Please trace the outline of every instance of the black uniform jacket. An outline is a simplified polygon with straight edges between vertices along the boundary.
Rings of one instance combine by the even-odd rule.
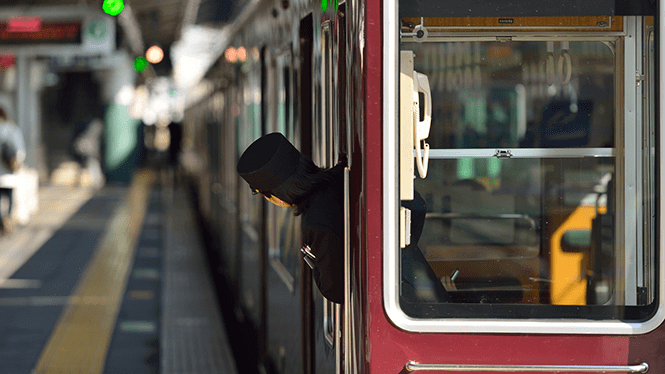
[[[314,257],[310,257],[307,261],[312,267],[314,279],[320,291],[327,299],[336,303],[343,303],[344,297],[344,270],[343,253],[344,247],[343,186],[343,165],[340,164],[325,172],[333,174],[332,183],[317,190],[309,199],[309,206],[303,215],[302,226],[303,244],[307,246]]]
[[[410,201],[402,201],[401,205],[411,210],[411,244],[401,250],[401,288],[400,292],[401,300],[405,302],[418,303],[439,303],[452,302],[451,298],[430,266],[418,246],[418,242],[422,233],[424,226],[426,214],[426,206],[425,202],[419,193],[415,191],[414,199]]]

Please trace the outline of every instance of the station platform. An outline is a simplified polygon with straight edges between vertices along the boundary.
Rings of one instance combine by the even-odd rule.
[[[0,237],[0,374],[48,373],[209,373],[236,374],[237,370],[208,267],[193,208],[187,192],[163,181],[153,170],[136,171],[130,186],[108,185],[99,189],[73,187],[39,186],[39,207],[26,224],[17,226],[10,234]]]

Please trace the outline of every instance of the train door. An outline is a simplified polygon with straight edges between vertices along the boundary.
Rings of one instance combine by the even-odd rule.
[[[543,32],[538,36],[508,37],[504,40],[467,41],[453,36],[429,43],[402,40],[403,68],[412,67],[410,84],[423,90],[423,76],[430,79],[422,103],[432,118],[428,137],[429,171],[419,168],[414,187],[426,200],[428,209],[422,245],[425,256],[439,278],[460,270],[458,284],[476,290],[488,288],[475,282],[488,282],[502,290],[496,294],[481,292],[462,301],[495,301],[531,304],[571,305],[602,304],[620,299],[632,304],[648,300],[628,290],[643,288],[642,251],[613,256],[619,249],[614,242],[622,238],[631,243],[642,243],[641,228],[634,226],[634,219],[643,220],[643,208],[619,222],[615,211],[638,205],[653,212],[652,202],[636,203],[643,193],[626,194],[636,181],[650,180],[641,166],[652,157],[634,142],[645,137],[647,129],[642,114],[648,103],[626,77],[634,70],[644,76],[642,35],[650,18],[608,18],[606,26],[597,26],[602,21],[592,20],[595,29],[567,37]],[[619,270],[620,263],[637,265]],[[618,282],[627,289],[618,293]],[[611,28],[622,32],[617,36]]]
[[[210,172],[210,212],[207,218],[211,227],[218,235],[214,235],[215,238],[222,234],[227,214],[226,207],[226,202],[235,196],[235,193],[231,196],[226,196],[225,189],[227,182],[225,178],[225,161],[226,157],[225,150],[233,148],[227,148],[224,140],[226,131],[224,106],[226,94],[220,91],[213,94],[206,104],[207,106],[207,113],[206,130],[207,138],[209,145],[207,154],[209,158],[207,162]],[[235,188],[230,191],[235,192]],[[178,178],[177,174],[173,177]]]
[[[407,364],[407,371],[445,369],[456,363],[488,365],[488,370],[523,371],[529,366],[574,364],[622,368],[643,363],[647,355],[634,350],[635,343],[661,340],[662,309],[656,262],[663,249],[658,247],[658,170],[659,150],[653,134],[660,131],[654,119],[652,85],[656,83],[651,36],[654,10],[649,4],[637,2],[619,8],[612,0],[610,13],[597,4],[574,2],[585,7],[519,2],[519,18],[508,1],[490,5],[427,1],[421,6],[400,2],[400,36],[395,53],[400,59],[394,75],[399,78],[395,102],[401,102],[400,126],[390,127],[395,120],[390,108],[386,110],[384,134],[398,136],[401,154],[389,147],[384,153],[384,304],[391,322],[405,331],[438,335],[404,334],[405,346],[424,344],[445,347],[446,353],[407,351],[416,361],[433,365]],[[403,206],[421,196],[425,208],[414,210]],[[422,236],[412,236],[417,217],[422,217]],[[662,364],[662,352],[650,358]],[[389,230],[399,226],[399,236]]]
[[[239,193],[240,230],[240,243],[237,256],[238,285],[237,286],[238,298],[245,312],[245,317],[250,323],[252,328],[260,332],[263,320],[263,278],[264,268],[263,237],[264,227],[263,212],[264,200],[256,197],[245,185],[241,185]],[[263,93],[262,76],[263,66],[259,49],[255,47],[249,49],[247,59],[243,69],[245,72],[242,76],[242,86],[243,106],[239,108],[243,119],[241,127],[242,131],[238,131],[238,137],[239,149],[245,149],[256,139],[263,135],[262,97]],[[257,342],[251,342],[259,353],[263,352]]]
[[[272,362],[273,370],[280,374],[297,373],[302,369],[302,340],[300,284],[300,216],[294,216],[291,210],[267,204],[266,220],[268,239],[268,261],[266,275],[266,304],[271,306],[266,309],[267,345],[267,352]],[[276,53],[271,64],[271,78],[274,83],[274,107],[270,108],[269,132],[280,131],[296,148],[300,148],[300,133],[296,123],[296,96],[294,92],[295,85],[294,56],[293,49],[290,47]]]
[[[229,109],[224,110],[226,127],[225,134],[225,140],[229,146],[224,148],[224,168],[226,172],[224,179],[224,215],[222,222],[224,229],[221,233],[218,243],[215,243],[216,247],[221,249],[222,253],[220,257],[224,260],[217,270],[226,277],[235,290],[236,274],[235,267],[240,239],[239,230],[241,223],[241,219],[238,213],[240,208],[239,200],[241,192],[237,174],[231,174],[230,170],[235,171],[235,163],[239,156],[238,152],[241,146],[238,140],[238,130],[241,125],[240,107],[242,106],[240,83],[237,79],[231,82],[225,91],[224,107]]]
[[[312,134],[316,125],[313,115],[314,105],[313,70],[313,15],[310,14],[301,20],[299,31],[300,39],[299,53],[298,94],[300,101],[298,109],[299,115],[301,146],[300,152],[314,161],[315,159],[312,154],[313,149],[318,149]],[[313,348],[314,334],[314,308],[312,288],[315,288],[312,277],[311,269],[301,261],[300,266],[302,279],[300,291],[301,296],[302,334],[302,341],[303,363],[302,373],[308,374],[313,372],[316,359]]]
[[[236,248],[237,238],[236,234],[238,225],[238,196],[239,192],[238,176],[235,172],[235,165],[238,150],[236,116],[231,109],[235,107],[235,87],[229,86],[224,90],[223,99],[222,122],[224,124],[221,142],[223,158],[222,160],[224,173],[222,176],[222,189],[220,196],[222,203],[220,235],[222,242],[226,244],[222,246],[217,243],[215,248],[220,248],[223,253],[219,254],[219,258],[228,258],[230,250]],[[222,274],[225,274],[226,268],[218,268],[217,271]]]
[[[336,111],[336,100],[333,52],[333,21],[326,20],[317,25],[317,43],[315,57],[318,69],[313,72],[315,84],[315,107],[314,116],[315,120],[312,127],[312,160],[319,166],[323,168],[330,168],[334,166],[337,160],[337,154],[335,138],[338,134],[338,125]],[[335,373],[338,358],[340,342],[340,306],[325,299],[316,287],[312,287],[311,297],[312,301],[313,317],[314,373]]]
[[[331,19],[326,15],[314,25],[315,41],[313,56],[317,69],[312,72],[314,82],[313,89],[314,105],[311,135],[312,151],[312,160],[321,167],[330,168],[341,162],[347,162],[347,132],[345,127],[346,117],[344,104],[346,99],[345,64],[345,48],[344,31],[345,27],[344,4],[330,9]],[[312,324],[313,338],[312,345],[314,361],[312,371],[317,374],[338,373],[342,371],[342,306],[325,299],[315,286],[310,292],[313,319]]]

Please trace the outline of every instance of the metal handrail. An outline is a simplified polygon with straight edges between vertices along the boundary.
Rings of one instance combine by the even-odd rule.
[[[492,148],[473,148],[467,149],[463,148],[455,149],[450,149],[430,148],[429,153],[430,159],[437,159],[478,158],[484,159],[491,158],[532,159],[536,158],[540,159],[545,158],[615,158],[617,152],[614,148],[602,147],[596,148],[506,148],[502,149]],[[414,149],[414,157],[416,151]]]
[[[352,335],[355,331],[352,331],[352,313],[351,305],[352,301],[351,297],[352,293],[351,251],[350,246],[350,207],[349,203],[350,189],[350,171],[347,166],[344,170],[344,223],[344,287],[343,324],[343,361],[344,373],[349,374],[355,374],[352,357],[353,353]]]
[[[421,364],[414,361],[410,361],[405,364],[405,368],[407,372],[422,371],[473,371],[496,372],[574,372],[597,373],[645,373],[649,370],[649,366],[646,362],[637,365],[623,366],[611,366],[557,365],[470,365],[448,364]]]

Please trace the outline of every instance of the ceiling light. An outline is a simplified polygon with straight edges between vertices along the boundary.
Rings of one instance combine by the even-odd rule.
[[[162,61],[162,60],[164,56],[164,52],[163,51],[159,46],[153,45],[146,52],[145,56],[148,62],[152,64],[156,64]]]

